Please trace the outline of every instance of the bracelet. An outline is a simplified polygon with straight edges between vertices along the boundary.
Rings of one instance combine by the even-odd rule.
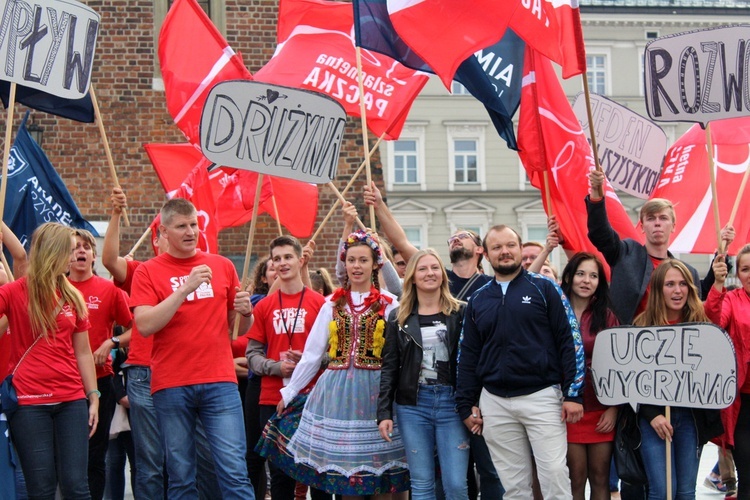
[[[95,389],[96,390],[92,390],[86,393],[86,398],[89,399],[89,396],[93,394],[96,394],[98,398],[101,398],[101,393],[100,391]]]

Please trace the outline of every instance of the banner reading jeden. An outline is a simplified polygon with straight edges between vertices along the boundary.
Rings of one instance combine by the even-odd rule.
[[[648,199],[659,178],[662,163],[667,147],[667,136],[658,125],[616,102],[598,94],[590,94],[593,121],[600,163],[609,181],[615,188],[642,199]],[[572,107],[584,132],[590,140],[589,133],[588,116],[584,94],[579,93]]]
[[[750,40],[750,25],[742,24],[694,31],[662,37],[652,41],[645,47],[644,64],[645,98],[649,116],[656,121],[678,121],[697,122],[705,125],[709,121],[750,115],[750,59],[748,55],[748,44]]]
[[[94,58],[94,52],[100,24],[100,16],[87,6],[73,0],[0,0],[0,11],[2,15],[0,26],[0,79],[37,89],[63,98],[80,99],[88,93]]]
[[[335,177],[346,121],[344,109],[334,100],[319,93],[267,84],[258,81],[234,80],[219,83],[212,88],[206,100],[201,118],[200,130],[201,148],[205,157],[217,164],[311,183],[322,184],[332,181]]]
[[[604,330],[597,334],[592,357],[591,378],[597,398],[602,404],[610,406],[628,403],[632,405],[640,403],[667,406],[720,409],[730,406],[734,401],[737,391],[737,377],[734,347],[728,335],[715,325],[704,323],[685,323],[665,326],[622,326]]]

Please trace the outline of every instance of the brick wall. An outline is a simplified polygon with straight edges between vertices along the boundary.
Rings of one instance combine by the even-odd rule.
[[[151,142],[179,143],[185,140],[168,114],[163,91],[152,90],[155,62],[153,0],[121,0],[99,1],[84,1],[102,16],[92,81],[101,110],[120,183],[128,196],[131,227],[121,229],[121,254],[126,253],[143,233],[166,198],[142,145]],[[109,193],[112,183],[97,125],[78,123],[33,111],[35,119],[44,129],[43,148],[67,186],[84,216],[90,220],[109,220]],[[226,38],[235,51],[240,52],[249,71],[256,72],[274,52],[277,12],[277,0],[226,0]],[[346,137],[342,147],[336,184],[341,190],[364,158],[359,120],[349,119]],[[342,223],[339,217],[333,217],[317,241],[317,251],[312,266],[332,266]],[[220,253],[242,260],[246,248],[249,224],[243,227],[227,229],[219,235]],[[253,254],[265,254],[269,242],[277,233],[277,223],[266,214],[258,218]],[[320,187],[318,223],[324,218],[335,198],[326,187]],[[367,215],[361,200],[361,187],[365,177],[363,173],[350,198],[358,203],[361,216]],[[382,177],[378,156],[372,158],[374,180],[382,186]],[[26,108],[16,104],[14,126],[18,126]],[[144,246],[135,256],[139,259],[149,258],[151,251]],[[7,115],[3,113],[0,123],[4,129]]]

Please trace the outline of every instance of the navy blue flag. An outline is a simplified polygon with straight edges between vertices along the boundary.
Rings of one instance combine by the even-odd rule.
[[[90,94],[80,99],[67,99],[52,95],[43,91],[20,85],[16,85],[16,101],[33,109],[52,114],[73,120],[86,123],[93,123],[95,120],[95,114]],[[0,100],[2,100],[3,106],[7,108],[9,100],[10,86],[10,82],[6,81],[0,81]]]
[[[25,126],[28,115],[28,111],[20,126],[14,143],[11,149],[8,170],[8,179],[3,220],[19,239],[28,252],[31,234],[38,226],[46,222],[57,222],[72,227],[85,229],[98,236],[93,226],[83,218],[65,185],[42,150],[30,135]]]
[[[512,119],[520,103],[525,43],[510,29],[506,29],[503,38],[495,44],[474,54],[462,63],[453,78],[461,84],[478,100],[484,105],[500,137],[504,139],[510,149],[518,150]],[[427,72],[433,72],[428,65],[403,42],[394,29],[388,14],[386,0],[353,0],[355,39],[357,46],[378,52],[388,56],[411,68]]]

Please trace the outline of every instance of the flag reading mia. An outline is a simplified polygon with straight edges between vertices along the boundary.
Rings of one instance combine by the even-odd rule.
[[[83,218],[65,185],[40,147],[32,138],[26,128],[27,113],[20,126],[14,143],[11,149],[8,168],[8,180],[3,221],[16,235],[28,252],[31,234],[38,226],[46,222],[56,222],[73,227],[87,230],[98,236],[93,226]]]

